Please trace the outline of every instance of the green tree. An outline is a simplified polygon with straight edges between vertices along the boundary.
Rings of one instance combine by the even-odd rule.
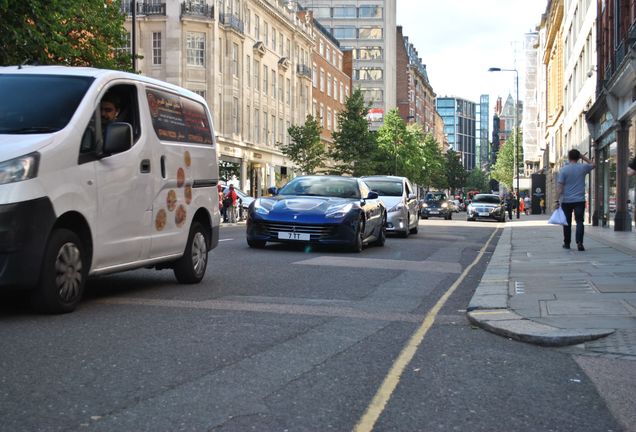
[[[424,159],[421,173],[415,181],[419,184],[424,186],[428,189],[433,188],[438,189],[442,189],[448,186],[446,175],[446,162],[445,157],[438,142],[433,135],[429,133],[424,136],[422,144],[423,147]]]
[[[479,169],[476,168],[469,172],[466,182],[465,187],[468,190],[478,190],[482,192],[490,192],[490,186],[489,179],[488,175]]]
[[[398,109],[391,109],[384,118],[383,125],[378,129],[376,137],[377,146],[376,159],[376,172],[389,175],[399,175],[410,177],[407,172],[407,166],[413,163],[415,159],[419,157],[419,150],[416,144],[417,138],[413,131],[409,131],[406,124],[400,115]]]
[[[513,189],[513,182],[515,170],[514,166],[515,154],[515,145],[514,136],[511,135],[497,153],[497,160],[491,172],[491,177],[497,180],[506,187],[511,190]],[[521,133],[517,137],[517,142],[519,153],[519,168],[521,169],[523,158],[523,156],[520,144],[521,140]]]
[[[333,159],[336,165],[335,171],[340,174],[350,174],[356,176],[374,174],[373,160],[376,149],[375,137],[369,130],[369,124],[367,118],[369,107],[364,100],[361,90],[357,88],[346,100],[345,107],[337,116],[338,128],[332,135],[334,141],[327,155]]]
[[[320,134],[322,129],[319,122],[311,115],[307,115],[304,125],[295,125],[288,128],[288,132],[291,139],[289,143],[281,146],[281,151],[302,170],[305,174],[314,174],[317,168],[321,167],[323,158],[325,154],[324,146],[320,139]]]
[[[132,70],[131,55],[118,48],[125,46],[126,32],[124,27],[125,17],[121,9],[119,0],[89,1],[65,0],[21,0],[0,0],[0,65],[22,64],[26,63],[57,64],[76,66],[89,66],[121,70]]]
[[[454,194],[456,190],[464,186],[467,178],[467,173],[460,161],[460,154],[451,149],[446,154],[446,171],[447,185]]]

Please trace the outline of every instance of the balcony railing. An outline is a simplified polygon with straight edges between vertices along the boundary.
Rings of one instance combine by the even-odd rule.
[[[223,13],[219,13],[219,22],[223,25],[227,26],[241,34],[244,34],[244,25],[243,21],[236,16],[231,14]]]
[[[312,70],[309,66],[302,64],[298,64],[297,67],[297,71],[298,75],[308,77],[311,81],[312,77]]]
[[[159,15],[166,16],[166,4],[162,3],[158,4],[156,3],[136,2],[136,15]],[[123,2],[121,7],[123,12],[129,15],[133,14],[132,13],[131,1]]]
[[[214,19],[214,7],[210,5],[197,3],[190,1],[185,1],[181,3],[181,16],[188,16],[209,19]]]

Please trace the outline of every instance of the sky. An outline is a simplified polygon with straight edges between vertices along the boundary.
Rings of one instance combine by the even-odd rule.
[[[524,46],[524,34],[535,31],[547,6],[547,0],[397,0],[397,25],[403,27],[403,33],[415,47],[427,69],[429,81],[437,96],[454,96],[478,103],[481,94],[490,94],[491,112],[498,96],[502,98],[504,103],[509,94],[515,97],[515,72],[488,72],[489,67],[498,67],[504,69],[518,69],[520,97],[523,101],[525,59]]]

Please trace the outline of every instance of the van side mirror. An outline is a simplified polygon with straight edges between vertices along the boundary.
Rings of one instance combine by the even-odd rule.
[[[414,194],[412,193],[408,195],[408,200],[413,200],[417,199],[417,196]]]
[[[107,125],[102,152],[102,156],[107,156],[129,150],[132,146],[133,138],[133,132],[132,127],[129,123],[119,122],[114,122],[114,123]]]

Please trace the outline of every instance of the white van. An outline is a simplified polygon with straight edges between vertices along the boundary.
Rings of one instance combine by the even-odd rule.
[[[0,67],[0,289],[30,289],[35,307],[44,312],[60,313],[73,311],[81,298],[87,277],[142,267],[171,268],[180,283],[199,283],[206,270],[209,250],[217,246],[219,233],[218,166],[212,119],[204,99],[188,90],[150,78],[117,71],[55,66]]]

